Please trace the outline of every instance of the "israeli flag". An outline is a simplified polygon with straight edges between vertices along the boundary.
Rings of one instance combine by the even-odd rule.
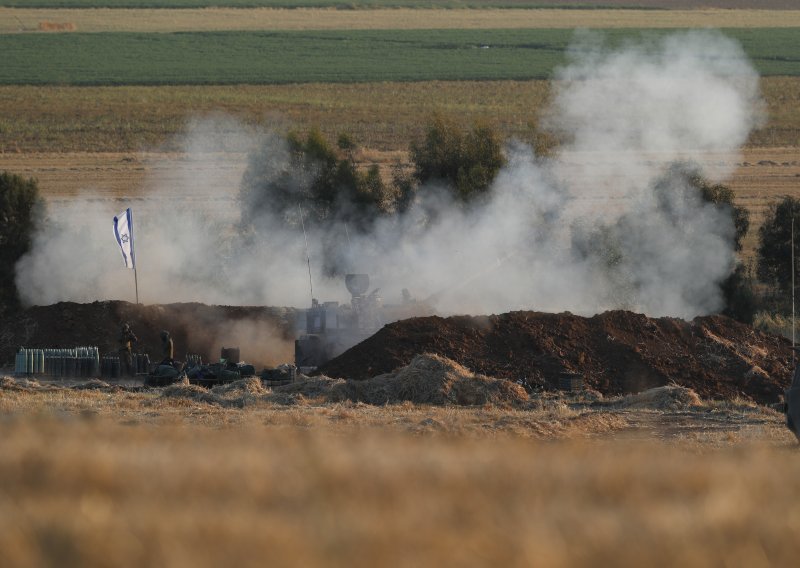
[[[122,213],[114,217],[113,224],[114,236],[120,248],[126,268],[135,269],[135,255],[133,237],[133,226],[131,210],[130,207]]]

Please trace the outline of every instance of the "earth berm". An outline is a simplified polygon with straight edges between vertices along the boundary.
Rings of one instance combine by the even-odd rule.
[[[790,382],[792,366],[791,343],[785,338],[760,332],[749,326],[719,315],[699,317],[689,322],[674,318],[653,318],[626,311],[611,311],[588,318],[566,313],[557,314],[519,311],[499,315],[413,318],[389,324],[374,335],[321,367],[318,373],[337,378],[367,379],[409,364],[416,354],[429,353],[444,356],[479,374],[513,380],[523,379],[536,388],[555,389],[561,372],[579,373],[586,385],[608,396],[636,392],[673,383],[691,389],[706,399],[731,399],[744,396],[762,404],[776,403]]]

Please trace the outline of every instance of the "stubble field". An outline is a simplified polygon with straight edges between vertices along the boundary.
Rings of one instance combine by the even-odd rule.
[[[673,410],[638,408],[595,410],[574,408],[565,399],[546,399],[537,409],[447,408],[409,405],[322,404],[300,397],[291,404],[269,404],[244,384],[226,407],[208,403],[186,387],[135,393],[104,387],[75,390],[3,379],[0,401],[3,435],[0,439],[0,558],[5,566],[169,565],[390,566],[424,565],[505,566],[650,566],[691,565],[766,566],[790,564],[798,551],[795,535],[800,526],[796,503],[800,459],[778,413],[736,402]]]

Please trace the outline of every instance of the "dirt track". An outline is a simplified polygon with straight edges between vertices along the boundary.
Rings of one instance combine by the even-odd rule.
[[[222,182],[226,181],[233,186],[237,186],[246,167],[247,153],[214,154],[211,159],[203,161],[188,161],[187,156],[177,153],[110,153],[0,153],[0,170],[7,170],[28,177],[35,177],[39,182],[40,192],[49,200],[77,197],[88,192],[119,198],[141,197],[146,188],[145,183],[154,179],[177,183],[190,172],[197,173],[199,167],[204,176],[213,173]],[[800,176],[800,148],[775,148],[746,148],[729,183],[736,191],[738,199],[748,205],[759,205],[761,200],[774,198],[793,191]],[[370,151],[371,159],[382,163],[382,152]],[[398,158],[397,152],[386,152],[389,164]]]

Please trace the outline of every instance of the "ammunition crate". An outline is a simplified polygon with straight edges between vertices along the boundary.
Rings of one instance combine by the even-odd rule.
[[[566,372],[559,373],[558,384],[559,390],[566,391],[579,391],[584,389],[584,380],[583,376],[576,373]]]

